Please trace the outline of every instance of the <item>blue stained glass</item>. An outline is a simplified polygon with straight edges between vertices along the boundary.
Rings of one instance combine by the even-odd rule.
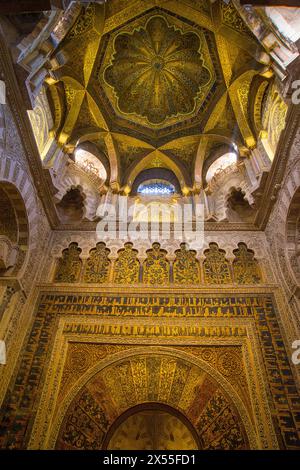
[[[141,184],[138,189],[138,193],[148,195],[165,195],[174,194],[175,190],[174,186],[169,183],[159,182],[148,182]]]

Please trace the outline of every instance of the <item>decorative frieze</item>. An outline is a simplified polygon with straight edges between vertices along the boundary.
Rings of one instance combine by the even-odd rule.
[[[81,249],[76,242],[71,242],[68,248],[63,250],[62,257],[58,259],[53,282],[61,282],[72,283],[77,282],[101,284],[112,281],[118,284],[136,284],[140,282],[146,285],[168,285],[170,281],[175,284],[196,285],[201,283],[201,278],[205,284],[256,284],[262,282],[261,270],[252,250],[248,250],[247,245],[243,243],[238,244],[239,248],[232,251],[235,257],[232,263],[226,259],[225,251],[219,248],[217,243],[210,243],[209,249],[204,250],[204,259],[202,265],[197,258],[195,250],[188,250],[186,244],[181,244],[180,249],[175,251],[175,257],[166,250],[162,249],[158,242],[153,243],[152,248],[146,251],[146,259],[139,261],[138,257],[139,251],[134,249],[132,243],[127,242],[122,249],[118,251],[118,257],[113,264],[109,258],[110,250],[104,242],[98,242],[95,248],[90,249],[90,256],[84,262],[80,257]]]

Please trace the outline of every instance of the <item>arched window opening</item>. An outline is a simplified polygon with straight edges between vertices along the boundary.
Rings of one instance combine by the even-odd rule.
[[[249,204],[249,201],[245,197],[245,193],[239,188],[232,188],[229,193],[227,197],[227,217],[229,221],[234,222],[252,222],[255,215],[255,207]]]
[[[237,160],[237,154],[234,152],[229,152],[224,154],[215,160],[209,167],[206,174],[206,182],[209,183],[213,178],[216,175],[232,165],[236,164]]]
[[[133,450],[156,449],[166,449],[197,450],[200,446],[200,442],[196,430],[187,418],[174,408],[158,403],[144,403],[128,410],[116,419],[107,434],[104,448],[111,449],[129,449]]]
[[[92,176],[97,177],[101,182],[105,182],[107,178],[107,171],[102,163],[97,157],[87,150],[82,148],[77,148],[74,153],[75,159],[75,163],[83,170],[88,174]]]
[[[131,196],[135,196],[138,195],[147,198],[158,198],[162,197],[166,198],[181,194],[181,186],[179,181],[177,177],[172,170],[165,168],[149,168],[140,172],[134,180],[132,185],[131,192]]]
[[[67,223],[72,223],[79,222],[83,219],[84,215],[84,200],[85,196],[82,192],[82,188],[79,186],[77,187],[72,187],[68,189],[63,197],[60,202],[56,205],[59,216],[62,222]]]
[[[137,193],[144,195],[151,196],[151,195],[156,196],[169,196],[173,194],[175,194],[176,190],[174,185],[167,181],[162,179],[151,179],[153,180],[149,180],[145,181],[138,186]]]

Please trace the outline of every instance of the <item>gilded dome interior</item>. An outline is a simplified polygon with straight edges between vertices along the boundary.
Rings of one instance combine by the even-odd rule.
[[[47,167],[52,146],[57,145],[71,161],[72,174],[67,179],[67,186],[78,186],[74,172],[81,171],[82,179],[85,173],[97,188],[93,203],[103,193],[110,189],[120,194],[134,195],[134,183],[139,174],[152,169],[169,170],[178,182],[181,194],[198,194],[203,190],[216,197],[216,189],[224,184],[220,180],[229,170],[222,166],[214,174],[217,178],[206,178],[207,171],[213,164],[218,166],[220,156],[234,152],[238,156],[230,171],[242,174],[249,156],[261,140],[268,156],[272,161],[285,121],[287,107],[280,94],[275,79],[271,55],[260,36],[262,30],[254,27],[259,17],[251,18],[233,2],[177,0],[173,2],[132,0],[128,1],[112,0],[104,3],[92,2],[70,6],[55,24],[45,62],[35,63],[36,71],[31,73],[28,84],[32,89],[33,110],[28,113],[41,158]],[[92,149],[90,159],[85,167],[77,163],[76,152],[82,148]],[[106,177],[98,177],[90,171],[98,158],[105,169]],[[207,208],[207,217],[211,220],[225,219],[225,213],[214,215]],[[91,203],[88,211],[90,221],[96,219],[95,209]],[[60,201],[67,191],[62,186],[56,199]],[[248,203],[253,206],[254,200],[248,189]],[[249,176],[254,192],[255,176]],[[84,189],[84,194],[91,190]]]
[[[143,161],[142,169],[149,168],[150,162],[146,163],[147,158],[163,167],[170,168],[168,161],[177,166],[187,187],[201,180],[202,163],[212,150],[221,144],[234,143],[243,151],[255,145],[257,136],[252,124],[249,96],[252,87],[265,83],[264,91],[269,83],[261,74],[267,67],[258,59],[263,50],[259,43],[247,27],[231,3],[227,6],[222,1],[211,7],[206,1],[195,5],[185,1],[179,1],[172,4],[164,2],[139,2],[136,10],[131,3],[116,10],[93,3],[82,9],[73,26],[61,40],[51,56],[50,78],[46,78],[50,106],[54,115],[53,135],[70,155],[78,142],[92,141],[107,157],[111,164],[114,159],[118,167],[117,181],[120,187],[130,180],[128,172]]]
[[[195,108],[197,100],[203,96],[203,88],[207,86],[212,79],[208,68],[204,66],[201,51],[201,39],[195,32],[183,32],[173,26],[169,26],[164,16],[152,16],[147,21],[144,27],[134,30],[132,34],[122,33],[115,38],[114,43],[115,52],[111,64],[105,70],[104,77],[108,84],[113,87],[117,97],[117,103],[119,110],[123,113],[134,114],[147,118],[150,124],[159,125],[164,123],[168,117],[191,114]]]

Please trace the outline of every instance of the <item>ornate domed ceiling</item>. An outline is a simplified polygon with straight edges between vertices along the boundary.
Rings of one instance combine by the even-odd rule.
[[[113,58],[110,65],[105,68],[104,76],[105,82],[104,87],[115,111],[119,112],[122,116],[130,115],[129,119],[145,125],[164,126],[181,121],[197,113],[215,82],[214,71],[203,32],[198,33],[185,29],[180,29],[174,25],[170,25],[164,16],[151,15],[144,25],[130,33],[121,33],[112,39],[114,50]],[[98,77],[100,84],[103,76],[100,70]],[[111,47],[106,55],[109,59]]]
[[[259,118],[265,90],[270,76],[264,50],[245,24],[232,3],[184,0],[170,1],[156,0],[146,2],[142,0],[124,2],[115,0],[103,5],[91,3],[81,11],[51,55],[46,79],[54,123],[52,133],[67,152],[71,153],[78,144],[91,140],[107,155],[112,171],[112,179],[124,185],[131,171],[143,161],[142,169],[160,166],[171,168],[174,164],[188,186],[201,183],[201,173],[204,160],[217,146],[233,144],[243,152],[254,146],[260,129]],[[58,36],[60,26],[53,32]]]
[[[162,140],[169,140],[169,135],[176,135],[180,132],[187,133],[186,126],[191,127],[198,133],[207,117],[211,112],[220,95],[226,91],[220,63],[212,33],[199,25],[162,8],[145,8],[143,14],[135,16],[133,7],[130,12],[134,17],[105,33],[105,20],[102,39],[96,44],[95,30],[93,28],[83,32],[82,22],[76,24],[61,47],[71,59],[67,72],[77,81],[80,77],[73,72],[78,71],[78,65],[72,63],[75,52],[77,59],[83,54],[83,79],[86,91],[87,105],[94,121],[102,117],[110,131],[126,133],[155,145]],[[88,25],[92,10],[96,16],[97,6],[90,6],[85,14]],[[66,86],[67,80],[64,76],[65,92],[71,99],[69,87],[74,88],[74,83]],[[88,50],[77,52],[77,48],[85,47],[86,40],[89,42]],[[54,71],[54,76],[65,71],[60,69]]]

